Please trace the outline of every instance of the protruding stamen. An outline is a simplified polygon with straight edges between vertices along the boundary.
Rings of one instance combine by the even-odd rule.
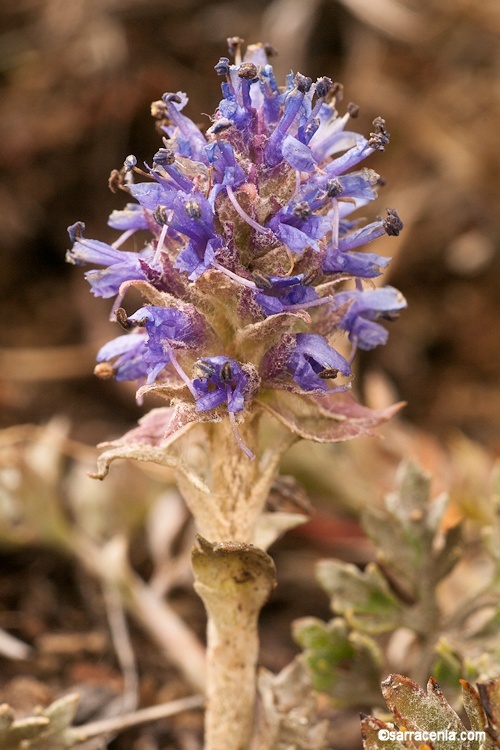
[[[191,381],[179,363],[172,347],[168,345],[167,349],[169,354],[170,360],[173,366],[177,373],[184,382],[188,388],[195,400],[198,398],[198,394],[195,389]]]
[[[305,302],[288,305],[283,305],[283,309],[287,311],[294,310],[300,310],[321,305],[332,301],[332,296],[327,296]]]
[[[226,268],[216,261],[212,261],[212,267],[220,271],[240,284],[248,287],[252,289],[256,289],[258,288],[255,282],[240,276]]]
[[[237,200],[231,185],[227,184],[226,187],[227,194],[231,202],[235,209],[242,219],[258,232],[265,234],[269,234],[270,230],[263,227],[250,217],[239,204]]]
[[[111,246],[114,248],[118,249],[121,245],[125,243],[127,239],[135,233],[136,229],[131,229],[124,231],[117,240],[114,241]]]
[[[255,460],[255,455],[248,447],[244,442],[239,433],[237,426],[235,417],[234,412],[228,411],[229,418],[233,433],[235,439],[238,445],[245,454],[250,460]],[[231,393],[230,385],[228,383],[227,388],[227,396],[229,401]]]
[[[152,263],[153,266],[158,262],[164,245],[164,241],[168,230],[168,224],[163,224],[159,237],[154,257]]]
[[[234,60],[236,65],[240,65],[242,60],[241,47],[245,40],[237,36],[227,38],[228,50],[230,55],[234,56]]]
[[[339,235],[340,215],[338,201],[336,198],[332,198],[332,210],[333,214],[332,219],[332,246],[337,249],[339,245]]]

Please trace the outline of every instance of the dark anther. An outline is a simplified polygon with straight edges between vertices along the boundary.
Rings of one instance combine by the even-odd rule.
[[[335,179],[331,179],[327,181],[326,186],[327,196],[331,198],[337,197],[343,193],[343,188],[339,180]]]
[[[343,88],[344,90],[343,84],[337,82],[333,82],[332,86],[328,92],[326,99],[329,102],[334,99],[336,103],[342,102],[343,96]]]
[[[318,277],[319,273],[319,269],[312,269],[306,273],[303,277],[300,283],[304,286],[306,286],[313,283]]]
[[[85,226],[84,222],[79,221],[69,227],[68,228],[68,232],[70,237],[70,241],[74,243],[82,239],[83,233]]]
[[[94,374],[101,379],[106,380],[110,379],[115,375],[115,370],[112,364],[108,362],[103,362],[96,365],[94,369]]]
[[[359,115],[360,109],[359,105],[356,104],[352,102],[349,102],[347,106],[347,111],[349,115],[352,119],[356,119]]]
[[[312,83],[312,79],[301,74],[302,73],[297,73],[294,78],[294,82],[298,90],[302,93],[306,93],[310,90]]]
[[[384,118],[378,117],[372,122],[375,129],[373,133],[371,133],[368,141],[369,145],[377,150],[383,151],[385,146],[389,143],[390,135],[386,128],[386,124]]]
[[[213,125],[210,127],[208,132],[216,135],[221,132],[233,126],[233,122],[227,118],[222,117],[215,121]]]
[[[167,148],[161,148],[153,155],[153,162],[156,164],[161,166],[166,165],[172,165],[175,161],[175,154],[171,149]]]
[[[229,54],[234,57],[240,50],[243,43],[244,43],[244,39],[237,36],[227,38],[228,50]]]
[[[316,89],[315,87],[316,95],[320,98],[324,98],[333,87],[333,83],[331,79],[327,77],[320,77],[316,82]]]
[[[188,217],[194,219],[198,219],[202,217],[202,212],[199,204],[194,200],[190,200],[185,203],[185,209]]]
[[[170,103],[181,103],[182,101],[181,97],[176,93],[163,93],[162,98],[163,102],[168,105]]]
[[[121,181],[120,173],[117,169],[113,169],[110,173],[108,180],[108,186],[110,190],[114,193],[116,193],[120,186]]]
[[[165,119],[168,117],[168,113],[167,108],[164,102],[160,100],[156,100],[151,105],[151,115],[156,119]]]
[[[249,79],[251,80],[257,78],[258,74],[257,67],[252,63],[248,62],[244,62],[239,66],[238,73],[238,77],[245,79]]]
[[[210,363],[203,360],[198,360],[193,367],[193,377],[206,378],[210,378],[215,372],[215,367]]]
[[[305,220],[309,218],[311,214],[311,209],[309,205],[306,201],[299,201],[294,207],[292,212],[294,216],[300,219]]]
[[[127,331],[130,330],[136,326],[136,323],[131,322],[128,317],[125,309],[120,307],[115,310],[115,316],[117,321],[122,328]]]
[[[398,236],[400,232],[403,228],[403,223],[395,209],[387,209],[387,217],[383,220],[383,224],[385,232],[390,236]]]
[[[268,276],[259,271],[255,271],[252,273],[252,277],[255,282],[256,286],[261,289],[265,289],[269,290],[273,288],[273,285]]]
[[[110,190],[115,194],[119,188],[120,189],[128,191],[128,186],[125,180],[126,169],[122,168],[121,170],[114,169],[112,170],[108,179],[108,186]]]
[[[264,43],[263,48],[265,53],[268,58],[277,56],[278,54],[277,50],[274,46],[269,43]]]
[[[320,378],[325,380],[330,379],[335,379],[338,375],[339,370],[338,369],[330,368],[326,368],[321,371],[317,374]]]
[[[220,76],[225,76],[229,74],[230,70],[230,63],[229,58],[225,57],[221,57],[218,62],[214,67],[216,73]]]
[[[233,377],[231,365],[229,361],[225,361],[221,367],[220,372],[220,378],[222,382],[229,382]]]
[[[153,217],[158,224],[162,226],[168,223],[168,219],[167,210],[166,206],[158,205],[153,212]]]
[[[400,315],[399,311],[393,311],[395,312],[388,311],[383,313],[382,318],[390,322],[391,322],[395,321],[399,319]]]

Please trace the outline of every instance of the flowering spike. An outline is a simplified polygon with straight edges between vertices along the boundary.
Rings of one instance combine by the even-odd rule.
[[[221,77],[222,99],[205,133],[183,111],[188,99],[183,92],[166,93],[150,107],[164,138],[153,157],[152,168],[138,169],[136,156],[128,155],[120,171],[115,169],[109,186],[126,191],[129,203],[112,213],[108,224],[120,233],[112,245],[85,238],[82,221],[68,228],[72,245],[67,255],[69,262],[91,266],[85,275],[95,296],[115,297],[116,320],[126,332],[98,350],[96,375],[138,381],[146,389],[173,400],[183,419],[215,423],[227,418],[236,444],[249,459],[255,456],[240,436],[239,425],[259,413],[253,401],[260,391],[269,409],[278,391],[292,390],[298,398],[323,398],[349,388],[350,363],[357,348],[368,349],[386,342],[387,332],[378,321],[395,317],[406,303],[394,288],[363,289],[363,280],[380,276],[390,258],[362,251],[365,244],[385,235],[398,236],[403,225],[395,209],[387,209],[386,216],[364,224],[351,215],[375,199],[382,178],[362,162],[390,142],[385,121],[378,116],[368,137],[346,129],[360,109],[350,102],[342,115],[337,112],[343,98],[343,87],[324,75],[314,82],[302,73],[290,74],[280,89],[268,60],[273,51],[268,45],[251,45],[244,54],[240,37],[228,38],[228,53],[215,64],[215,72]],[[143,293],[146,303],[130,317],[118,306],[131,285]],[[347,335],[353,346],[349,362],[329,344],[340,335]],[[139,251],[126,250],[128,241],[138,230],[150,232],[149,242]]]

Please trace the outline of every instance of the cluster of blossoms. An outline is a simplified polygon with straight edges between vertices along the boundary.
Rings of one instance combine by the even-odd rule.
[[[97,375],[139,382],[139,396],[151,390],[165,397],[183,418],[175,424],[229,419],[238,444],[250,458],[254,456],[237,431],[255,402],[272,401],[272,393],[287,391],[302,397],[318,399],[350,389],[351,363],[357,347],[366,350],[386,342],[387,330],[376,321],[393,318],[407,303],[393,287],[376,288],[371,280],[382,272],[390,259],[359,249],[384,234],[397,236],[403,226],[396,211],[388,208],[385,217],[363,226],[351,214],[375,198],[380,175],[358,165],[375,151],[383,151],[390,138],[382,118],[375,119],[373,132],[366,138],[347,128],[358,109],[350,104],[344,116],[335,109],[341,99],[341,87],[324,76],[315,82],[299,73],[288,75],[284,89],[277,86],[265,45],[252,45],[241,60],[240,39],[229,40],[234,62],[223,56],[214,68],[222,80],[223,98],[205,134],[182,112],[188,100],[184,93],[168,93],[152,105],[152,113],[165,137],[151,164],[139,169],[135,156],[128,157],[122,169],[112,173],[110,187],[123,189],[135,201],[112,213],[108,224],[122,233],[112,245],[85,238],[81,221],[68,229],[74,243],[67,260],[99,267],[85,273],[95,296],[115,299],[113,313],[126,332],[103,346],[98,354]],[[140,289],[147,303],[129,316],[120,305],[130,286]],[[346,358],[333,347],[336,340],[348,336],[352,350]],[[121,249],[134,234],[135,250]],[[137,240],[145,230],[148,241]]]

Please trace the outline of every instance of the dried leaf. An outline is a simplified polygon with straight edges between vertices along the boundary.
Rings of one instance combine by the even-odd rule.
[[[482,705],[480,697],[478,693],[470,683],[465,680],[460,680],[462,687],[462,695],[464,708],[473,730],[482,731],[487,727],[487,718],[486,713]]]
[[[265,512],[259,517],[255,533],[255,545],[261,549],[266,550],[283,534],[289,530],[305,523],[309,520],[309,516],[303,514],[295,513],[278,512],[270,513]]]
[[[359,404],[347,393],[338,393],[322,396],[310,396],[282,391],[274,391],[266,398],[259,399],[260,405],[295,434],[302,438],[322,443],[336,442],[374,434],[374,430],[392,417],[401,408],[402,403],[382,410],[373,410]]]
[[[480,683],[477,685],[482,704],[486,713],[489,725],[491,728],[495,738],[500,745],[500,678],[499,678]]]
[[[301,661],[296,659],[277,675],[263,669],[259,674],[258,690],[261,701],[261,708],[256,736],[252,745],[252,750],[313,750],[326,750],[328,746],[327,741],[328,722],[319,719],[316,702],[310,679]]]
[[[389,724],[375,717],[371,716],[362,715],[361,720],[361,731],[364,750],[407,750],[410,746],[413,750],[413,745],[403,741],[393,740],[389,738],[389,734],[386,735],[387,739],[383,739],[380,735],[381,730],[388,733],[396,731],[394,725]]]
[[[404,725],[408,730],[430,732],[454,732],[457,738],[466,728],[455,711],[451,707],[444,697],[438,684],[432,677],[428,682],[427,693],[417,684],[405,676],[393,674],[382,682],[382,691],[385,699],[397,722]],[[479,742],[472,740],[461,740],[461,749],[466,750],[477,750]],[[449,740],[437,739],[433,741],[435,750],[449,750]]]

